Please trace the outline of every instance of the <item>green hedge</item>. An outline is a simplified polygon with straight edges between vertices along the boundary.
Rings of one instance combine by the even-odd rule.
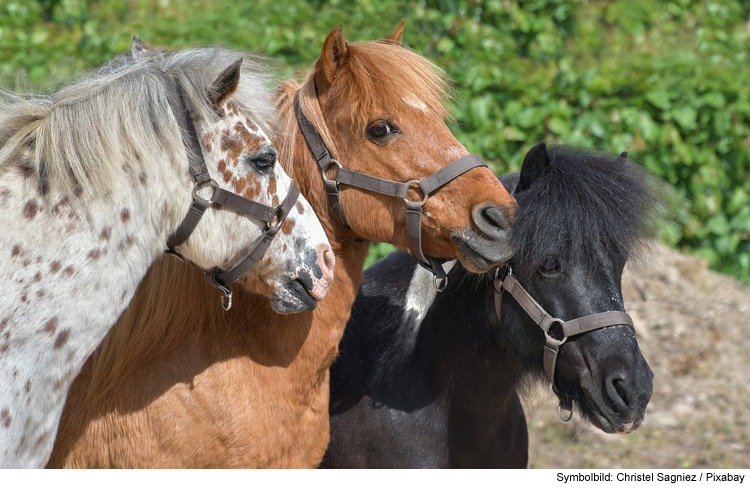
[[[483,154],[497,173],[517,170],[525,151],[539,140],[570,143],[613,153],[627,150],[631,157],[671,183],[685,200],[678,223],[663,230],[664,242],[704,256],[712,266],[750,285],[750,62],[748,55],[750,2],[741,0],[687,1],[616,0],[606,1],[549,0],[428,1],[406,2],[366,0],[354,3],[341,1],[257,0],[251,2],[162,0],[101,1],[67,0],[0,0],[0,85],[16,87],[18,79],[44,91],[128,48],[133,33],[139,34],[147,43],[173,48],[216,43],[263,53],[276,60],[279,77],[285,77],[311,65],[328,31],[341,23],[349,40],[370,40],[389,33],[403,16],[406,20],[405,42],[443,67],[457,83],[454,132],[471,151]],[[370,262],[389,250],[387,246],[374,246]]]

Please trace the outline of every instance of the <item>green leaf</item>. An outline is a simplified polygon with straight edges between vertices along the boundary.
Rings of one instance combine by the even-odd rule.
[[[527,129],[541,124],[545,116],[544,108],[539,107],[529,107],[520,112],[517,118],[517,123],[521,128],[525,128]]]
[[[691,107],[681,107],[673,110],[672,115],[674,119],[682,129],[687,131],[693,129],[696,123],[697,114],[696,110]]]
[[[527,137],[527,134],[515,127],[505,127],[502,131],[503,138],[507,140],[514,141],[525,141]]]
[[[570,121],[563,119],[559,117],[554,116],[549,119],[548,126],[551,132],[558,136],[562,138],[567,138],[572,133],[571,125]]]
[[[724,108],[726,100],[723,94],[719,92],[712,92],[703,96],[703,102],[712,107],[717,109]]]
[[[725,235],[729,233],[730,229],[729,223],[723,213],[719,213],[709,218],[706,224],[709,230],[713,233],[721,236]]]
[[[509,120],[515,120],[520,113],[524,110],[524,105],[520,102],[515,100],[511,100],[505,105],[504,112],[504,117]]]
[[[638,130],[643,138],[650,144],[656,143],[659,137],[659,129],[656,123],[647,112],[640,112],[638,119]]]
[[[666,110],[670,109],[671,105],[668,93],[664,91],[653,91],[645,93],[645,97],[646,101],[647,101],[659,109]]]

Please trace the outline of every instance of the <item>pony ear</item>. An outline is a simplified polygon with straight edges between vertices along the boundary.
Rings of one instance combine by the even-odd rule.
[[[225,69],[221,73],[213,82],[209,91],[209,99],[212,103],[217,111],[220,109],[223,104],[236,90],[239,83],[243,59],[240,58]]]
[[[382,39],[381,41],[393,44],[400,46],[402,43],[404,23],[404,19],[402,18],[399,23],[395,30],[390,34]]]
[[[319,96],[320,95],[326,94],[330,88],[331,84],[336,73],[340,68],[348,56],[348,50],[341,25],[339,25],[329,33],[324,42],[321,54],[316,63],[317,75],[316,73],[315,81]]]
[[[545,170],[549,168],[549,160],[545,143],[541,142],[533,147],[526,155],[523,161],[521,170],[519,183],[516,189],[516,193],[527,189],[540,177]]]
[[[622,152],[619,157],[623,159],[627,159],[628,155],[628,152],[626,151],[624,152]]]
[[[131,49],[131,55],[133,58],[137,58],[144,53],[150,50],[150,47],[140,38],[136,35],[134,35],[132,40]]]

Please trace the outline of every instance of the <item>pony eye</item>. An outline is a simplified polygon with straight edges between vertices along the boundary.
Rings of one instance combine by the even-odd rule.
[[[549,258],[544,259],[539,268],[541,272],[546,273],[551,273],[559,271],[559,264],[556,258],[552,257],[547,257]]]
[[[368,132],[370,136],[376,139],[381,139],[398,131],[388,123],[383,121],[380,121],[373,124],[368,128]]]
[[[276,155],[271,153],[266,153],[252,159],[253,164],[260,169],[264,169],[269,168],[274,166],[276,162]]]

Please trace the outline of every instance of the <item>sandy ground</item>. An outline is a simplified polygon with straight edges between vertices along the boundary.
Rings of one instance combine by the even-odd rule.
[[[750,468],[750,290],[728,277],[708,270],[704,261],[657,246],[650,257],[639,266],[627,268],[623,280],[623,291],[626,309],[633,317],[640,346],[654,373],[654,389],[645,424],[635,432],[624,436],[606,435],[576,415],[567,426],[556,419],[557,399],[546,387],[541,395],[525,401],[530,439],[530,468],[674,468]]]

